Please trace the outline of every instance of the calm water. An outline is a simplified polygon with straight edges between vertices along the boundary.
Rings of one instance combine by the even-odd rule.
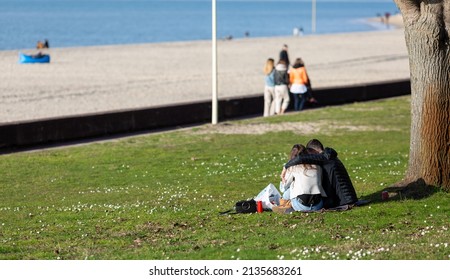
[[[9,50],[33,48],[38,40],[49,39],[51,47],[61,47],[162,42],[170,41],[211,40],[211,0],[0,0],[0,50]],[[244,37],[245,32],[249,32],[251,37],[290,36],[294,27],[302,27],[305,34],[311,33],[311,1],[289,1],[249,0],[245,1],[217,0],[217,19],[218,37],[222,38],[230,35],[236,38]],[[369,0],[337,1],[317,0],[317,16],[316,33],[328,33],[366,31],[387,28],[378,24],[369,24],[362,19],[387,12],[394,13],[398,11],[393,1],[370,2]]]

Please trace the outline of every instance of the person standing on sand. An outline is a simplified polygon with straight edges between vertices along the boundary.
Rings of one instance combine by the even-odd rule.
[[[289,72],[290,84],[290,91],[294,97],[294,111],[301,111],[304,107],[306,99],[306,94],[310,85],[310,83],[303,60],[301,58],[297,58],[293,66],[293,69]]]
[[[275,114],[275,91],[274,72],[275,74],[274,60],[273,58],[269,58],[266,62],[264,69],[265,78],[264,99],[264,111],[263,115],[264,117],[271,116]]]
[[[289,70],[290,62],[288,52],[288,45],[284,44],[281,51],[280,50],[279,58],[280,62],[281,60],[285,61],[287,68],[288,72]]]
[[[387,12],[385,14],[385,23],[388,28],[389,26],[389,22],[390,14],[391,13]]]
[[[288,107],[290,99],[289,96],[289,92],[288,88],[289,80],[287,65],[284,60],[280,60],[277,64],[275,68],[274,76],[275,88],[275,113],[278,114],[284,114],[284,113]]]

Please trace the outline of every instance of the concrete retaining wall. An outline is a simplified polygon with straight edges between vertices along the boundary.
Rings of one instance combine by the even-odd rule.
[[[43,145],[56,144],[71,141],[81,140],[144,131],[172,128],[179,126],[206,123],[211,122],[211,101],[186,104],[176,104],[168,106],[147,108],[124,111],[117,111],[49,119],[44,119],[25,122],[11,123],[0,125],[0,152],[11,151]],[[365,101],[410,94],[410,80],[405,80],[377,83],[335,88],[323,88],[314,90],[313,95],[319,102],[316,106],[326,106]],[[263,109],[263,98],[262,94],[230,99],[219,100],[219,121],[240,117],[262,115]]]

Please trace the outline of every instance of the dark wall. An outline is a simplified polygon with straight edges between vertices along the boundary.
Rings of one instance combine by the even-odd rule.
[[[44,119],[24,122],[10,123],[0,126],[0,151],[66,142],[143,131],[172,128],[179,126],[206,123],[211,122],[211,101],[186,104],[176,104],[168,106],[147,108],[124,111],[117,111],[49,119]],[[327,106],[385,98],[410,94],[410,80],[405,80],[381,83],[367,84],[348,87],[328,88],[322,88],[313,91],[313,96],[319,101],[315,106]],[[262,115],[263,109],[263,93],[257,95],[228,99],[219,100],[219,121],[246,116]]]

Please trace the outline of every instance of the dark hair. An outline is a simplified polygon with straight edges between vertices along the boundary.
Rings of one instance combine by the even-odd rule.
[[[284,59],[280,59],[277,64],[280,64],[287,65],[287,63]]]
[[[316,150],[312,148],[306,148],[306,153],[309,154],[319,154],[319,151]]]
[[[294,63],[293,68],[297,68],[304,67],[304,62],[301,58],[297,58]]]
[[[315,139],[313,139],[308,142],[306,147],[309,149],[312,149],[320,153],[321,152],[325,149],[324,148],[322,144],[319,140]]]
[[[289,156],[289,160],[290,160],[296,157],[304,151],[306,150],[305,146],[304,146],[301,144],[295,144],[292,148]]]
[[[298,154],[299,155],[317,154],[318,152],[313,149],[304,147]],[[317,169],[316,168],[314,165],[310,164],[301,164],[305,167],[304,174],[305,175],[307,175],[307,170],[313,169]]]

